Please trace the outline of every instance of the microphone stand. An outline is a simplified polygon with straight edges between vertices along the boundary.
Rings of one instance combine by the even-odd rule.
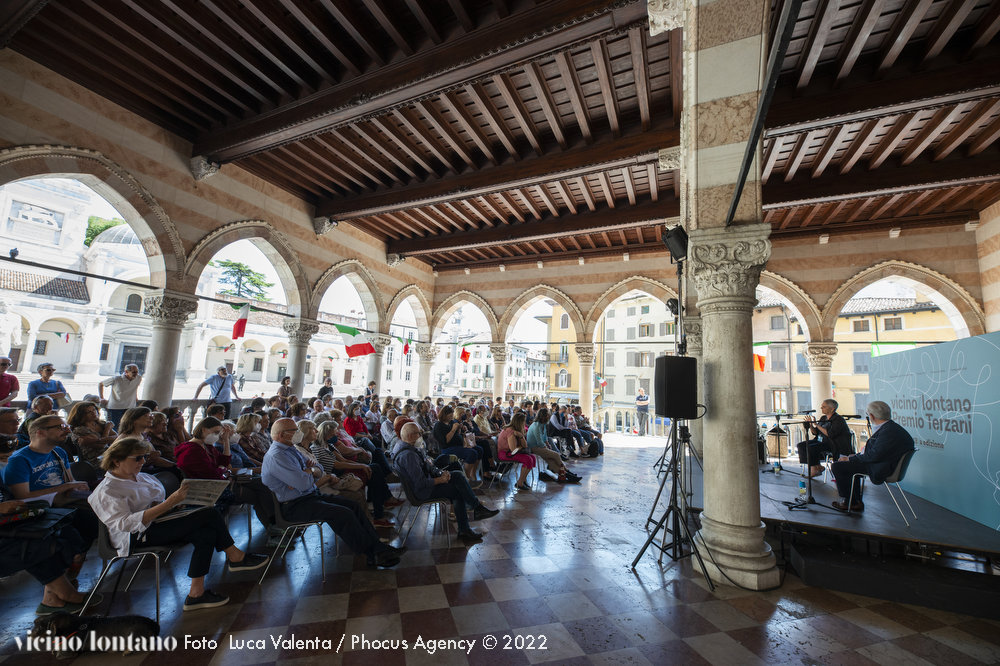
[[[807,497],[804,499],[800,497],[792,501],[787,501],[781,502],[791,511],[798,509],[811,509],[810,505],[822,506],[826,507],[827,505],[819,503],[814,499],[812,489],[812,477],[811,470],[807,469],[806,478],[807,476]],[[810,467],[809,462],[810,458],[808,448],[808,437],[807,439],[807,447],[806,451],[807,463],[807,468]],[[806,434],[808,435],[815,422],[810,422],[809,428],[806,428]],[[835,510],[831,505],[830,509]]]

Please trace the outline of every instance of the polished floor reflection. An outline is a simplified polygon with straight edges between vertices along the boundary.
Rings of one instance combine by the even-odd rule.
[[[1000,663],[1000,623],[805,586],[791,573],[779,589],[757,593],[719,586],[713,594],[688,562],[658,564],[651,550],[633,573],[629,565],[645,539],[644,523],[657,486],[652,466],[662,444],[653,438],[610,438],[606,456],[573,464],[585,478],[579,487],[538,482],[533,493],[512,491],[512,479],[483,495],[503,513],[477,525],[489,531],[482,545],[446,547],[445,535],[424,510],[408,541],[409,551],[395,569],[374,571],[353,555],[336,555],[328,542],[326,583],[321,580],[317,536],[313,530],[258,588],[253,573],[225,573],[220,554],[208,578],[210,587],[231,597],[229,606],[183,614],[180,609],[187,588],[185,551],[164,568],[161,600],[162,630],[190,648],[179,652],[112,656],[114,663],[143,664],[255,664],[259,663],[496,664],[560,663],[575,664],[777,664],[953,664]],[[14,638],[29,629],[40,594],[39,586],[22,574],[0,581],[4,604],[0,647],[8,663],[52,663],[51,655],[18,653]],[[142,572],[132,591],[115,598],[112,614],[153,613],[152,570]],[[247,542],[245,515],[236,512],[229,520],[238,545]],[[101,562],[94,556],[80,577],[83,588],[96,579]],[[81,655],[74,663],[108,663],[108,655]],[[260,550],[264,537],[256,523],[252,543]]]

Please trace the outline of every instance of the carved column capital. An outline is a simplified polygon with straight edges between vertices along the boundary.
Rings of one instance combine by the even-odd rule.
[[[198,303],[196,296],[171,291],[163,290],[146,296],[143,302],[145,313],[151,317],[154,326],[164,326],[176,328],[181,328],[188,320],[189,316],[197,311]]]
[[[400,254],[396,253],[391,253],[386,255],[386,263],[388,267],[394,267],[402,263],[406,260],[406,257]]]
[[[683,334],[686,335],[687,347],[689,353],[696,356],[700,356],[703,348],[702,343],[702,324],[701,317],[687,316],[683,322]]]
[[[428,343],[418,343],[413,346],[420,359],[420,363],[432,363],[440,351],[440,346]]]
[[[319,322],[309,320],[297,319],[293,319],[284,322],[282,327],[288,336],[290,345],[308,345],[311,339],[319,330]]]
[[[576,344],[575,349],[580,365],[593,365],[595,358],[595,344]]]
[[[828,342],[815,342],[813,343],[807,343],[804,347],[804,353],[811,368],[824,369],[828,369],[832,367],[833,360],[838,351],[838,347],[836,343]]]
[[[684,21],[684,0],[647,0],[647,11],[649,19],[649,31],[651,36],[678,28],[683,27]]]
[[[196,181],[201,181],[217,173],[221,167],[220,163],[208,161],[204,156],[199,155],[190,158],[190,168],[192,175]]]
[[[509,351],[508,346],[504,343],[490,343],[489,349],[494,361],[498,363],[506,363]]]
[[[322,236],[338,226],[338,221],[328,216],[322,216],[320,217],[316,217],[312,219],[315,234],[318,236]]]
[[[377,354],[382,354],[387,347],[392,343],[393,339],[391,336],[382,334],[371,335],[370,341],[374,348]]]
[[[681,169],[681,146],[662,149],[658,151],[658,162],[659,170],[665,171]]]
[[[713,228],[692,230],[689,237],[688,275],[693,279],[698,293],[698,308],[704,314],[708,312],[750,309],[756,304],[755,290],[759,282],[760,274],[771,253],[771,245],[768,239],[771,229],[767,223],[725,228]]]

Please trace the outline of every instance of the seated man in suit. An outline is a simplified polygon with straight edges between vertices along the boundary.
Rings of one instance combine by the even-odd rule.
[[[837,401],[832,399],[827,399],[822,402],[820,410],[823,416],[817,421],[813,421],[812,417],[807,417],[807,427],[813,439],[798,443],[799,463],[809,463],[809,477],[815,477],[821,474],[823,470],[819,463],[823,454],[827,452],[837,457],[852,455],[851,433],[844,418],[836,412],[839,405]]]
[[[873,483],[879,484],[892,474],[901,457],[915,448],[912,437],[902,426],[891,420],[891,407],[883,401],[873,401],[867,405],[867,412],[872,424],[872,435],[868,440],[863,453],[840,457],[831,467],[842,500],[831,505],[838,510],[847,510],[853,475],[857,473],[867,474]],[[864,507],[861,496],[860,479],[855,482],[851,511],[863,511]]]

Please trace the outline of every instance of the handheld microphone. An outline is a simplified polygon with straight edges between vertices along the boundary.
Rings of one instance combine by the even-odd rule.
[[[805,414],[810,414],[815,413],[816,410],[814,409],[810,409],[806,410],[801,410],[800,413]]]

